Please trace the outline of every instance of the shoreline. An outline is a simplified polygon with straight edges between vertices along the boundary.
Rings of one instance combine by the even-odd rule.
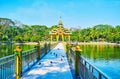
[[[72,44],[85,45],[111,45],[120,46],[120,44],[115,43],[103,42],[71,42]]]
[[[115,45],[120,46],[120,44],[115,43],[103,42],[70,42],[74,44],[85,45]],[[39,43],[35,42],[28,42],[20,43],[16,42],[15,44],[15,42],[11,44],[20,45],[37,45]],[[2,45],[9,44],[11,43],[0,43]],[[40,42],[40,44],[44,44],[46,42]]]
[[[120,44],[115,43],[103,42],[78,42],[79,46],[81,44],[82,45],[86,44],[87,45],[115,45],[120,46]]]

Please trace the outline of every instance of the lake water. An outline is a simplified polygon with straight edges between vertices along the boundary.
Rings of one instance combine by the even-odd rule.
[[[120,46],[116,46],[110,45],[112,46],[108,45],[80,45],[80,46],[83,51],[82,50],[82,55],[89,61],[102,71],[112,78],[113,79],[119,79],[120,77]],[[14,53],[12,53],[15,48],[15,45],[11,45],[12,44],[8,45],[0,45],[0,57],[2,57],[13,54]],[[23,51],[26,50],[28,50],[34,48],[34,46],[28,45],[21,45]]]
[[[119,79],[120,77],[120,46],[116,46],[110,45],[112,46],[108,45],[80,45],[81,49],[83,50],[82,53],[83,56],[94,65],[102,71],[113,79]]]
[[[1,67],[0,67],[0,79],[6,79],[10,77],[14,74],[14,71],[15,71],[15,63],[14,63],[15,61],[11,61],[12,60],[12,58],[10,59],[11,62],[8,63],[8,62],[7,62],[7,65],[4,63],[4,65],[0,65]],[[13,51],[15,49],[16,45],[13,44],[7,44],[7,45],[0,45],[0,56],[1,58],[6,56],[11,55],[13,54]],[[20,45],[23,51],[25,51],[25,50],[30,50],[30,49],[34,48],[34,45]],[[26,68],[28,67],[24,67],[23,71]],[[0,64],[1,64],[2,62],[1,62],[2,60],[0,62]],[[8,60],[4,60],[4,61],[8,61]],[[25,64],[25,61],[24,61]],[[13,58],[14,59],[14,58]],[[30,65],[29,65],[30,66]]]
[[[13,50],[15,49],[16,45],[12,44],[7,44],[5,45],[0,45],[0,58],[6,56],[13,54]],[[20,45],[23,51],[28,50],[34,48],[34,45]]]

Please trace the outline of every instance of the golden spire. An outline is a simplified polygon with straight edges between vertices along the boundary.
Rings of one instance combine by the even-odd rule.
[[[60,15],[59,25],[63,25],[62,22],[61,17]]]

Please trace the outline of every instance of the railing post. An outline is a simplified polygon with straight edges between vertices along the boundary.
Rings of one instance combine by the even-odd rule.
[[[16,68],[15,71],[16,75],[16,79],[20,79],[20,78],[22,74],[22,48],[21,50],[20,46],[16,46],[16,49],[14,50],[16,59],[16,63],[15,68]]]
[[[40,42],[38,42],[37,47],[37,51],[38,55],[37,59],[39,62],[40,58]]]
[[[75,73],[77,77],[79,74],[79,66],[78,68],[79,64],[78,66],[79,60],[79,55],[81,55],[81,51],[82,51],[79,46],[76,46],[75,49]]]
[[[99,79],[102,79],[102,76],[100,72],[99,75]]]
[[[51,46],[50,45],[51,45],[49,41],[49,51],[51,50]]]
[[[45,41],[45,53],[47,53],[47,43]]]
[[[68,56],[68,60],[72,59],[70,57],[70,50],[72,47],[70,43],[69,42],[67,46],[68,52],[67,50]]]

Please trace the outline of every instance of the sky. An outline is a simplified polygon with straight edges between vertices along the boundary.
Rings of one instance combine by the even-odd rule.
[[[9,18],[13,20],[17,20],[23,23],[24,24],[32,25],[37,24],[42,25],[46,25],[50,27],[50,26],[58,24],[59,20],[60,20],[60,16],[63,18],[61,18],[64,25],[64,27],[76,27],[80,28],[93,27],[94,25],[101,24],[105,24],[114,25],[112,26],[120,25],[120,0],[0,0],[0,17],[5,18]]]

